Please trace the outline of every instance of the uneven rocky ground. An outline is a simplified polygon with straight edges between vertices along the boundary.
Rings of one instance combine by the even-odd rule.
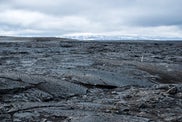
[[[178,122],[182,122],[182,42],[150,42],[148,43],[142,42],[85,42],[71,41],[63,39],[50,38],[28,39],[21,39],[16,38],[16,41],[7,41],[0,37],[0,122],[19,122],[23,121],[48,122],[132,122],[150,122],[155,121]]]

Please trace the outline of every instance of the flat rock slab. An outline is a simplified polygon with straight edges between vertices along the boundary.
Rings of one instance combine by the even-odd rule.
[[[0,93],[3,94],[10,93],[11,91],[11,93],[15,92],[19,90],[22,90],[30,88],[32,86],[30,84],[19,81],[18,80],[16,81],[6,78],[0,78]]]
[[[120,87],[132,85],[141,86],[151,86],[155,84],[145,79],[139,79],[133,78],[124,74],[111,72],[107,71],[96,70],[78,71],[78,70],[76,71],[69,71],[64,73],[63,77],[68,81],[74,82],[75,83],[96,86],[101,86],[110,87],[108,86],[115,87]]]
[[[1,83],[0,88],[0,92],[3,93],[10,90],[19,90],[19,91],[23,88],[27,88],[28,86],[32,88],[36,88],[42,91],[54,96],[55,97],[59,98],[63,98],[76,95],[85,94],[86,94],[87,88],[84,87],[73,83],[68,82],[53,78],[41,76],[37,76],[25,74],[13,73],[4,73],[0,74],[0,81]]]
[[[58,98],[62,97],[63,98],[76,95],[86,94],[87,90],[87,88],[83,87],[83,86],[68,82],[64,81],[60,81],[59,79],[49,78],[47,78],[45,83],[42,83],[37,86],[39,89],[44,91],[54,96],[54,97],[58,97]]]
[[[6,102],[10,103],[8,102],[27,102],[31,101],[32,102],[37,102],[48,101],[54,99],[54,97],[48,93],[47,93],[36,88],[29,88],[31,89],[23,90],[22,92],[11,94],[6,94],[2,96],[1,101],[6,103]]]

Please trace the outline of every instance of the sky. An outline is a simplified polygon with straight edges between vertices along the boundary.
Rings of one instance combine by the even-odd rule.
[[[122,35],[129,35],[150,36],[173,37],[182,38],[182,6],[182,0],[0,0],[0,35],[12,36],[58,36],[74,34],[82,34],[91,33],[95,34]]]

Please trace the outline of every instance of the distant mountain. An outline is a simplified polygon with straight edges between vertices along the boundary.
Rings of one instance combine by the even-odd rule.
[[[64,35],[61,37],[67,38],[81,40],[117,40],[115,41],[122,40],[182,40],[182,38],[171,37],[167,37],[153,36],[145,36],[133,35],[135,36],[131,35],[133,36],[123,35],[102,35],[98,34],[100,35],[92,34],[72,34],[74,35],[68,34],[70,35]]]

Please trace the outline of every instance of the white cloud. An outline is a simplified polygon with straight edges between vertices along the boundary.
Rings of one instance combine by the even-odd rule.
[[[32,31],[35,30],[35,32],[43,32],[41,33],[47,32],[45,33],[52,32],[50,33],[54,32],[58,34],[62,34],[65,32],[69,32],[70,30],[74,32],[82,32],[90,30],[90,31],[98,29],[99,30],[100,25],[97,23],[93,23],[86,18],[79,16],[60,16],[46,15],[46,14],[34,11],[16,10],[9,10],[1,12],[0,15],[0,23],[4,23],[5,28],[7,23],[7,26],[11,26],[7,33],[10,34],[12,33],[13,35],[17,33],[18,34],[24,30],[31,30],[31,33],[32,35]],[[3,34],[5,34],[5,30],[4,31],[2,27],[1,29],[1,33],[3,30]],[[30,31],[25,31],[27,32],[22,32],[28,34],[26,33]],[[14,33],[11,31],[15,31]]]
[[[9,10],[5,11],[2,11],[0,14],[0,19],[1,17],[0,21],[1,23],[5,23],[19,26],[29,26],[37,22],[38,21],[43,20],[41,19],[45,18],[45,15],[42,14],[37,12],[32,12],[20,10]]]

